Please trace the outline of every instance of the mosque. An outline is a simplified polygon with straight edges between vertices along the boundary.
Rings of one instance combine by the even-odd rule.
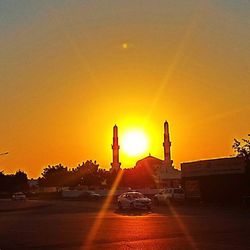
[[[135,167],[136,168],[142,168],[146,170],[151,172],[158,187],[176,187],[180,186],[181,182],[181,171],[174,168],[173,163],[171,159],[171,155],[170,150],[171,145],[169,131],[169,125],[167,121],[165,121],[164,126],[164,140],[163,144],[164,152],[164,159],[162,160],[150,155],[144,158],[137,161]],[[121,169],[121,164],[119,161],[119,149],[120,149],[118,141],[118,128],[116,124],[113,128],[113,134],[112,155],[113,157],[110,171],[117,171]]]

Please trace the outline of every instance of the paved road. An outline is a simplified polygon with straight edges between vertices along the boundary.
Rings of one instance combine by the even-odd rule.
[[[0,199],[0,213],[3,212],[7,212],[19,210],[30,210],[35,208],[39,208],[48,206],[50,203],[45,201],[37,200],[16,201],[14,201],[10,200],[12,199]]]
[[[243,208],[205,207],[197,207],[177,206],[170,209],[166,207],[154,208],[152,213],[134,212],[121,213],[112,205],[104,211],[101,210],[102,204],[96,204],[92,203],[59,201],[57,202],[51,202],[51,206],[27,211],[5,212],[0,213],[0,250],[17,249],[43,249],[47,250],[68,249],[72,250],[89,249],[99,249],[103,250],[110,249],[160,249],[168,249],[172,250],[179,249],[213,249],[250,249],[250,209]]]

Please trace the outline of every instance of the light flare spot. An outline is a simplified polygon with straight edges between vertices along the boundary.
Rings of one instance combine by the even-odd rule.
[[[148,148],[148,139],[144,131],[140,130],[129,130],[122,135],[121,140],[121,150],[123,150],[127,155],[132,156],[138,156],[146,152]]]
[[[128,49],[128,43],[123,43],[122,46],[123,49]]]

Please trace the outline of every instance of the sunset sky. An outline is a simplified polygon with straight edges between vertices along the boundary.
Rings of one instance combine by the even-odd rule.
[[[82,161],[90,159],[96,160],[102,168],[109,168],[111,160],[112,128],[115,123],[119,126],[119,136],[131,129],[142,129],[149,138],[148,152],[136,157],[130,158],[121,150],[120,160],[123,167],[133,166],[137,160],[150,154],[163,159],[163,124],[165,120],[169,121],[172,145],[171,152],[175,167],[179,168],[181,162],[207,158],[228,156],[233,154],[232,145],[233,139],[246,137],[250,132],[250,2],[246,0],[212,0],[208,1],[188,0],[110,0],[102,1],[98,0],[84,1],[45,0],[41,1],[3,0],[0,5],[0,152],[10,151],[9,155],[0,156],[0,169],[7,173],[22,169],[31,177],[38,177],[45,166],[60,163],[72,168]]]

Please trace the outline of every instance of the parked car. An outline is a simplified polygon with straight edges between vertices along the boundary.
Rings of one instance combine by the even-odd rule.
[[[26,199],[26,195],[24,193],[20,192],[17,192],[12,195],[12,200],[17,201],[25,201]]]
[[[154,196],[154,201],[157,205],[162,204],[167,204],[168,202],[175,201],[184,201],[185,197],[184,190],[181,188],[168,188],[163,190]]]
[[[118,198],[118,205],[119,209],[145,209],[150,210],[152,206],[152,201],[141,193],[140,192],[136,192],[130,191],[120,195]]]
[[[100,194],[98,194],[93,191],[85,190],[87,191],[82,192],[80,196],[78,197],[88,200],[97,200],[101,198]]]

